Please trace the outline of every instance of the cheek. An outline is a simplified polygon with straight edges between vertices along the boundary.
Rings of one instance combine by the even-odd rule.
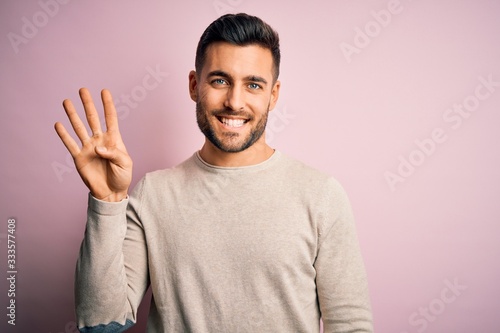
[[[269,96],[257,96],[259,97],[254,96],[255,98],[250,99],[248,105],[252,108],[254,112],[260,114],[264,114],[268,112],[269,107],[270,103],[270,99]]]
[[[199,101],[208,106],[221,107],[219,106],[223,104],[225,98],[225,94],[222,90],[210,89],[202,89],[200,93]]]

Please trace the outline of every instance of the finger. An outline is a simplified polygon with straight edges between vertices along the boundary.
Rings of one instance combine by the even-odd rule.
[[[87,130],[85,126],[78,115],[78,114],[72,103],[69,99],[67,99],[63,101],[63,106],[69,119],[72,126],[75,132],[78,137],[82,142],[88,139],[89,137]]]
[[[112,163],[120,167],[125,169],[130,167],[131,165],[131,161],[128,155],[125,153],[116,148],[112,147],[96,146],[95,151],[99,156],[110,161]]]
[[[109,90],[105,89],[101,91],[101,97],[104,109],[105,118],[106,126],[108,132],[119,132],[118,125],[118,121],[117,116],[116,109],[113,102],[112,96]]]
[[[88,124],[93,134],[94,135],[102,133],[99,117],[90,93],[87,88],[81,88],[79,92],[82,103],[84,107],[85,112]]]
[[[58,135],[67,149],[74,158],[80,151],[80,149],[78,145],[65,128],[61,123],[57,122],[54,127]]]

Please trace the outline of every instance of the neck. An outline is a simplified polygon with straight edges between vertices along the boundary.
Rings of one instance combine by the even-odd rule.
[[[209,164],[224,167],[237,167],[253,165],[263,162],[272,156],[274,149],[269,146],[265,141],[257,142],[250,147],[243,151],[234,153],[225,152],[214,146],[207,138],[199,153],[202,159]]]

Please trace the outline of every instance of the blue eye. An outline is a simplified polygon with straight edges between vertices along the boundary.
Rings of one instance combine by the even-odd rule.
[[[249,88],[253,90],[260,89],[261,87],[261,86],[255,83],[250,83],[249,86]]]
[[[217,85],[222,85],[227,84],[225,80],[223,79],[215,79],[211,82]]]

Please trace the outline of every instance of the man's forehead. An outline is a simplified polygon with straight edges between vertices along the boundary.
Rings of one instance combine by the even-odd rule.
[[[202,71],[206,74],[215,71],[223,71],[233,76],[235,75],[242,76],[256,75],[268,77],[272,77],[273,73],[273,58],[270,50],[257,44],[251,44],[243,46],[235,45],[225,42],[217,42],[212,44],[207,48],[205,61]]]

